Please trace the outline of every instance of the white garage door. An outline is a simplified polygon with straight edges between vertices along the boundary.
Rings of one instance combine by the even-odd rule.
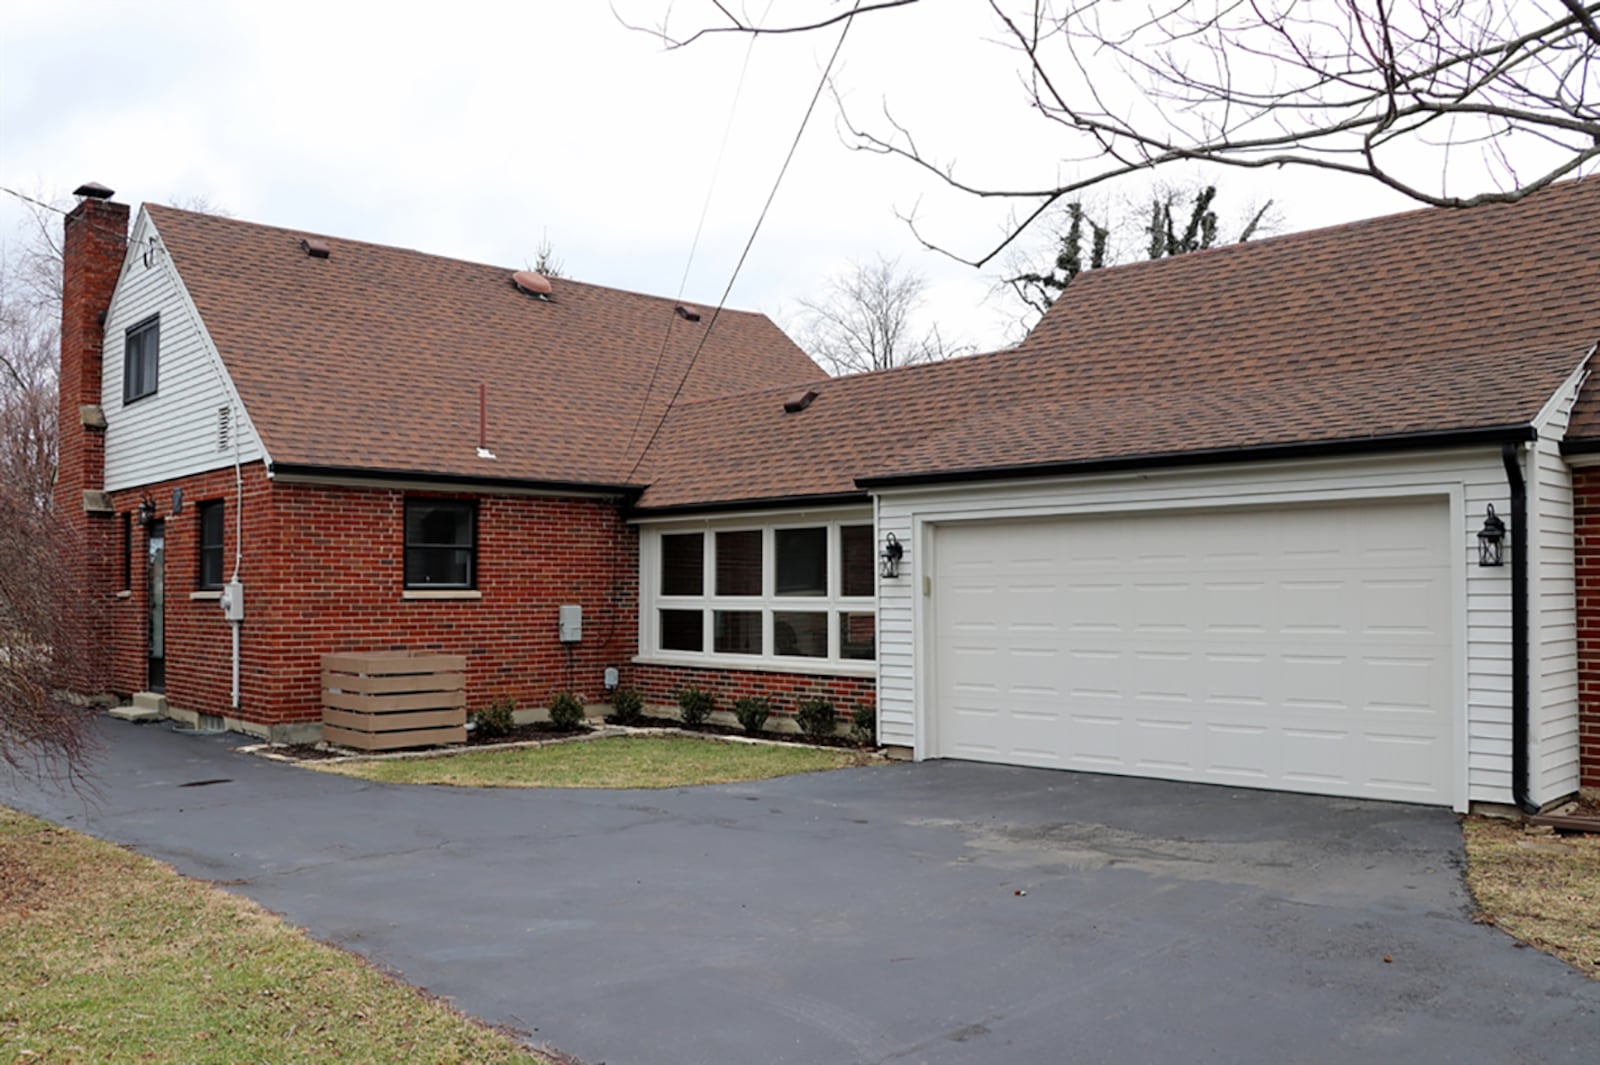
[[[936,756],[1438,804],[1453,801],[1452,634],[1447,502],[1430,500],[1267,509],[1242,508],[941,525],[934,530],[933,672],[930,752]]]

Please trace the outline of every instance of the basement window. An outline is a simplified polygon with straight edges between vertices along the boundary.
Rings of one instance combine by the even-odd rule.
[[[471,589],[476,587],[476,527],[477,508],[474,502],[461,500],[407,499],[405,505],[404,576],[406,589]]]
[[[224,503],[219,500],[202,503],[197,506],[199,537],[198,587],[202,590],[214,590],[223,588],[224,566]]]
[[[123,400],[126,404],[156,393],[158,381],[159,349],[159,315],[155,315],[126,330],[124,345],[123,384]]]

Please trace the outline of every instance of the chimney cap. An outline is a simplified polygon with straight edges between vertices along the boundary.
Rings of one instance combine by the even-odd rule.
[[[110,199],[114,194],[113,190],[97,182],[88,182],[75,189],[73,195],[86,198],[102,200]]]

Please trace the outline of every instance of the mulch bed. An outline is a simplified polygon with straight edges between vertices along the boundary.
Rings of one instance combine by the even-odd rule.
[[[1533,826],[1543,826],[1547,832],[1552,827],[1558,832],[1574,832],[1600,834],[1600,803],[1592,799],[1581,798],[1574,804],[1577,808],[1567,811],[1565,805],[1559,809],[1566,812],[1554,812],[1530,816],[1527,822]]]
[[[741,727],[707,722],[697,726],[690,726],[676,719],[644,716],[630,723],[628,727],[668,729],[710,735],[744,737],[750,735]],[[857,750],[862,749],[872,749],[870,745],[863,745],[846,736],[834,736],[818,738],[799,733],[783,733],[765,731],[756,734],[756,738],[803,744],[814,746]]]
[[[515,726],[508,732],[491,737],[484,736],[476,730],[470,731],[465,745],[450,745],[455,749],[468,749],[476,747],[586,735],[590,730],[586,728],[559,729],[548,722],[535,722]],[[411,751],[445,749],[432,747],[400,748],[388,751],[370,752],[318,743],[288,745],[272,748],[273,754],[296,761],[324,761],[376,753],[385,754]]]
[[[576,728],[560,729],[548,722],[533,722],[525,724],[516,725],[508,731],[491,737],[483,736],[480,730],[475,729],[468,732],[467,747],[490,745],[561,738],[584,735],[590,732],[588,728],[581,726]]]
[[[410,748],[375,753],[401,753],[405,751],[461,749],[589,735],[590,728],[559,729],[548,722],[533,722],[515,726],[508,732],[488,738],[476,730],[470,731],[465,745],[453,745],[449,748]],[[713,723],[690,726],[676,719],[644,716],[629,724],[631,728],[671,730],[715,736],[746,737],[747,733],[740,727]],[[371,753],[318,743],[272,747],[272,754],[289,760],[311,762],[339,759]],[[846,736],[812,737],[799,733],[781,733],[762,731],[756,738],[850,750],[872,750],[872,744],[863,745]]]

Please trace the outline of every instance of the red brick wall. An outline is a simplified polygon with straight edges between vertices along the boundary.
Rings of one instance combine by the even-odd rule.
[[[1577,584],[1580,700],[1579,733],[1582,787],[1600,789],[1600,468],[1578,468],[1574,472],[1577,566]]]
[[[652,702],[673,705],[679,688],[691,683],[712,692],[721,711],[748,694],[769,698],[776,714],[791,715],[803,697],[829,697],[842,712],[876,703],[873,678],[631,665],[637,639],[637,535],[611,503],[596,499],[478,496],[478,599],[404,599],[403,594],[403,511],[407,494],[471,499],[469,495],[273,483],[258,462],[244,467],[244,546],[241,570],[247,613],[241,634],[241,707],[230,707],[231,632],[214,598],[190,599],[199,586],[199,503],[224,501],[224,576],[232,575],[239,506],[233,471],[225,469],[115,493],[112,546],[103,568],[114,575],[110,638],[112,689],[123,696],[146,687],[147,530],[132,522],[131,580],[123,587],[121,513],[134,513],[145,497],[154,503],[165,532],[166,694],[173,707],[273,726],[320,720],[320,654],[336,651],[439,650],[467,654],[469,708],[509,696],[523,709],[545,705],[554,692],[569,687],[590,703],[606,701],[602,671],[612,664]],[[584,639],[569,654],[556,638],[557,607],[566,602],[583,605]],[[183,488],[183,513],[170,515],[173,489]]]
[[[155,516],[164,522],[164,588],[166,643],[166,695],[173,706],[205,713],[231,715],[231,632],[215,599],[190,599],[199,588],[199,503],[224,499],[225,578],[231,576],[237,529],[238,499],[232,468],[114,493],[112,501],[117,511],[111,567],[118,592],[111,605],[112,690],[124,696],[147,686],[148,530],[131,520],[129,580],[124,583],[122,513],[136,515],[140,501],[147,498],[155,505]],[[244,467],[246,545],[266,540],[265,520],[270,486],[259,463]],[[183,513],[171,515],[173,488],[183,489]],[[240,575],[247,588],[248,609],[251,577],[249,554]],[[247,628],[240,646],[250,648]]]
[[[272,725],[319,720],[320,654],[334,651],[412,649],[466,653],[470,709],[507,696],[523,707],[544,706],[555,691],[569,687],[588,701],[603,701],[603,667],[624,666],[634,653],[636,536],[606,501],[508,496],[479,496],[478,600],[403,599],[403,507],[406,491],[273,484],[258,463],[245,467],[243,582],[247,614],[242,629],[241,708],[229,708],[231,635],[215,599],[190,600],[198,585],[199,502],[225,500],[225,575],[232,572],[237,505],[231,468],[116,494],[116,509],[131,512],[147,494],[166,521],[167,697],[174,707]],[[144,687],[146,537],[136,522],[132,588],[114,604],[115,688],[123,694]],[[584,640],[569,652],[556,638],[557,607],[576,602],[584,609]],[[173,487],[184,488],[184,513],[168,516]],[[120,585],[120,531],[114,561]]]
[[[852,712],[858,706],[875,707],[875,678],[640,665],[634,665],[626,676],[627,682],[639,688],[650,703],[675,705],[678,691],[689,684],[703,689],[713,694],[715,711],[731,711],[735,700],[745,697],[764,697],[771,701],[775,715],[793,715],[800,700],[810,698],[829,698],[841,713]]]

